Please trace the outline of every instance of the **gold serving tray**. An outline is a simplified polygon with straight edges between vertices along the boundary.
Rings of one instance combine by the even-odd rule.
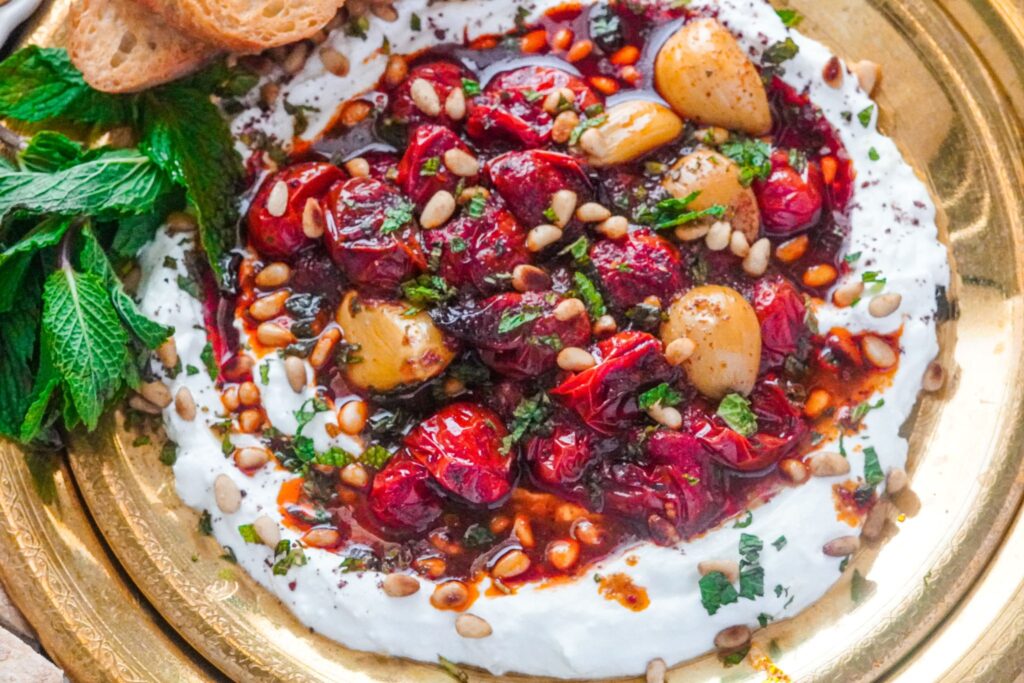
[[[924,397],[910,425],[912,490],[896,500],[904,518],[891,520],[885,544],[864,550],[824,600],[802,614],[755,634],[755,643],[766,651],[773,640],[781,653],[774,662],[794,680],[1012,681],[1024,668],[1024,523],[1019,516],[1024,484],[1024,250],[1024,132],[1024,8],[1006,0],[799,0],[788,3],[808,17],[800,28],[851,59],[870,58],[884,65],[880,98],[882,125],[925,177],[939,205],[958,275],[951,294],[960,316],[941,326],[942,361],[949,375],[943,392]],[[170,469],[158,462],[158,447],[132,448],[134,437],[117,415],[108,417],[97,434],[72,436],[67,462],[49,475],[50,498],[43,498],[24,457],[13,447],[0,444],[0,578],[38,631],[45,647],[75,680],[202,680],[216,677],[210,665],[237,681],[450,681],[439,667],[351,651],[307,631],[277,600],[222,557],[216,542],[197,533],[197,516],[177,499]],[[675,668],[669,680],[762,681],[767,675],[746,665],[725,669],[711,656]],[[42,14],[35,42],[59,43],[66,7],[61,1]],[[866,597],[857,605],[850,598],[850,576],[854,567],[869,580]],[[497,678],[471,671],[474,682]],[[125,572],[111,564],[108,547]]]

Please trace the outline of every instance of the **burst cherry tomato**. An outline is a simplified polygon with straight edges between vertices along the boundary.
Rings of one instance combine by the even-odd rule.
[[[288,259],[316,242],[306,235],[303,228],[303,217],[307,202],[312,199],[317,203],[333,184],[345,178],[344,172],[334,165],[320,162],[306,162],[290,166],[268,177],[260,187],[249,210],[247,219],[249,239],[253,247],[262,255],[269,258]],[[287,190],[283,207],[267,207],[276,186],[283,182]],[[280,202],[279,189],[274,198],[274,202]]]
[[[445,102],[452,90],[462,87],[463,78],[469,78],[470,74],[456,64],[446,61],[433,61],[418,65],[411,70],[406,78],[392,93],[390,111],[391,115],[396,121],[413,126],[427,122],[450,126],[455,124],[448,115],[444,106]],[[431,116],[423,112],[414,101],[411,92],[413,82],[421,79],[430,84],[436,93],[440,104],[440,113],[436,116]]]
[[[402,189],[421,209],[434,194],[441,190],[454,191],[459,183],[460,178],[451,172],[444,163],[444,153],[455,148],[469,154],[469,148],[458,136],[449,129],[442,126],[427,124],[418,127],[411,136],[408,147],[398,166],[397,183]],[[476,185],[476,176],[461,178],[467,185]]]
[[[598,457],[596,436],[570,414],[561,414],[553,420],[549,435],[532,437],[527,444],[524,454],[533,478],[541,487],[581,499],[586,501],[586,487],[582,481],[585,473]]]
[[[657,296],[666,304],[689,283],[684,280],[679,252],[670,242],[646,229],[633,231],[618,240],[604,239],[595,243],[590,250],[590,257],[610,306],[614,311],[623,312],[640,303],[649,296]]]
[[[809,161],[801,173],[789,164],[789,155],[784,151],[774,151],[771,157],[772,173],[766,180],[755,181],[754,186],[765,230],[769,235],[782,237],[792,235],[813,227],[821,216],[824,200],[823,182],[820,168],[817,162]]]
[[[577,160],[567,155],[549,151],[531,150],[523,152],[510,152],[494,158],[487,166],[487,171],[492,183],[518,218],[529,228],[545,223],[554,223],[551,216],[553,195],[560,190],[569,190],[576,194],[578,205],[592,200],[593,191],[590,183]]]
[[[806,308],[803,297],[793,284],[781,277],[760,280],[755,284],[753,302],[754,308],[761,325],[762,345],[762,367],[778,367],[784,360],[786,356],[794,353],[798,350],[801,339],[807,332],[805,321]]]
[[[368,497],[368,506],[379,524],[393,532],[423,532],[440,517],[442,510],[440,498],[430,486],[430,474],[425,466],[410,458],[406,452],[400,452],[375,476]]]

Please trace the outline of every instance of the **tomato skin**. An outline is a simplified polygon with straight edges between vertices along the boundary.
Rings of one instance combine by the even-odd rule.
[[[545,213],[550,209],[554,193],[560,190],[571,190],[577,195],[577,206],[593,199],[593,189],[578,160],[565,154],[542,150],[530,150],[521,152],[508,152],[492,159],[487,166],[487,172],[492,183],[513,213],[529,228],[552,221]],[[567,228],[569,232],[580,232],[573,218]]]
[[[425,466],[438,485],[460,499],[474,505],[490,506],[500,503],[511,493],[514,473],[511,469],[515,458],[510,454],[502,454],[502,441],[509,434],[500,417],[495,412],[474,403],[461,402],[448,405],[422,422],[405,437],[404,443],[412,457]]]
[[[275,259],[291,259],[299,252],[314,245],[317,241],[306,236],[303,230],[303,214],[308,199],[320,200],[335,183],[348,177],[343,171],[334,165],[322,162],[305,162],[289,166],[265,179],[256,194],[247,214],[247,222],[249,241],[253,248],[264,257]],[[278,182],[284,182],[288,189],[288,198],[285,213],[280,216],[273,216],[267,209],[267,202],[273,189]]]
[[[814,227],[821,217],[824,204],[824,184],[819,163],[809,160],[802,174],[791,166],[786,152],[777,150],[771,154],[772,171],[768,179],[755,181],[753,185],[761,213],[762,223],[767,234],[778,237],[790,236]]]
[[[438,60],[417,65],[409,73],[403,82],[397,86],[391,94],[390,105],[390,115],[399,122],[414,126],[424,123],[434,123],[446,126],[455,126],[457,122],[453,121],[447,114],[444,104],[451,91],[462,86],[462,79],[473,76],[457,64],[447,61]],[[411,93],[412,83],[418,79],[423,79],[432,85],[442,106],[439,114],[434,117],[429,116],[419,109],[413,100]]]
[[[586,500],[585,486],[582,481],[587,470],[600,456],[596,442],[596,435],[591,432],[568,412],[562,412],[553,419],[549,435],[532,437],[527,443],[525,450],[525,459],[528,464],[533,480],[541,487],[578,499]]]
[[[408,453],[400,452],[375,476],[367,499],[369,508],[378,524],[391,532],[403,533],[422,532],[429,528],[442,514],[442,501],[429,485],[431,478],[426,467],[409,457]]]
[[[795,353],[808,332],[805,322],[806,308],[803,296],[792,283],[782,277],[759,280],[754,286],[753,306],[761,325],[762,347],[762,369],[782,366],[786,356]]]
[[[443,190],[454,192],[460,181],[444,164],[444,152],[455,148],[470,154],[468,146],[454,133],[449,129],[439,125],[425,124],[418,127],[410,137],[409,144],[397,168],[397,183],[404,193],[416,203],[418,208],[422,208],[436,192]],[[463,180],[466,186],[476,185],[477,176],[470,176]],[[424,167],[431,158],[435,160],[436,168],[432,170]]]
[[[649,296],[656,296],[666,305],[674,296],[689,284],[683,275],[681,259],[678,250],[668,241],[647,229],[633,230],[619,239],[603,239],[595,242],[590,251],[590,257],[611,308],[618,312],[624,312],[642,302]]]

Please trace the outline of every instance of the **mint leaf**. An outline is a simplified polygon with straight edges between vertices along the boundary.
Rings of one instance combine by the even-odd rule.
[[[378,470],[382,469],[390,459],[392,457],[392,453],[382,446],[375,444],[366,449],[360,456],[360,461]]]
[[[739,596],[735,588],[721,572],[715,571],[703,576],[699,581],[701,602],[709,615],[714,615],[722,606],[737,602]]]
[[[19,153],[18,158],[20,164],[24,170],[43,172],[55,172],[69,167],[81,162],[84,156],[82,145],[55,131],[41,131],[32,137],[28,142],[26,148]]]
[[[770,157],[771,153],[771,147],[768,143],[758,139],[750,138],[726,141],[720,148],[720,152],[740,166],[740,181],[745,186],[749,186],[755,179],[765,179],[769,177],[772,169]]]
[[[740,394],[731,393],[722,398],[716,413],[732,429],[744,437],[748,437],[757,432],[757,422],[756,417],[752,411],[750,402]]]
[[[539,318],[543,315],[543,311],[539,307],[529,306],[523,306],[517,310],[514,309],[505,311],[500,318],[497,330],[498,334],[504,334],[515,330],[530,322]]]
[[[664,407],[669,407],[677,405],[682,401],[682,396],[666,383],[662,383],[640,394],[638,400],[638,404],[641,410],[648,410],[656,405],[660,405]]]
[[[24,416],[28,408],[30,394],[33,384],[33,374],[31,364],[35,351],[39,312],[24,303],[35,304],[35,299],[22,299],[22,305],[0,318],[0,434],[10,438],[19,438]]]
[[[864,449],[865,460],[864,467],[864,477],[866,485],[870,488],[873,488],[885,480],[877,453],[873,447],[868,447]]]
[[[803,21],[803,16],[798,11],[791,9],[775,9],[776,13],[787,28],[792,28],[797,26]]]
[[[574,274],[574,284],[575,292],[584,303],[590,316],[595,319],[606,314],[607,310],[603,298],[594,283],[582,272],[576,271]]]
[[[243,524],[238,527],[238,531],[243,540],[247,543],[258,544],[261,542],[257,532],[256,531],[253,524]]]
[[[740,596],[749,599],[753,599],[764,595],[764,570],[759,564],[759,556],[763,548],[763,542],[755,535],[744,533],[740,536],[739,551],[741,556],[740,565]]]

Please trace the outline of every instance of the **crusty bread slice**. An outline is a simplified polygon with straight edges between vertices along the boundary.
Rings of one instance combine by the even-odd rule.
[[[167,24],[160,15],[148,11],[133,0],[76,0],[70,7],[68,50],[71,59],[89,84],[98,90],[115,93],[133,92],[174,79],[196,69],[216,54],[217,50]]]
[[[193,34],[210,43],[234,52],[255,52],[312,37],[334,17],[345,0],[140,0],[143,4],[160,13],[170,22],[186,32]]]

